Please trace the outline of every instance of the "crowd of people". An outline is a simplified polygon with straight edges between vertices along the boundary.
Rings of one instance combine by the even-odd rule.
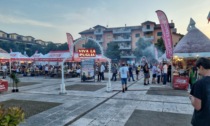
[[[27,64],[25,63],[21,64],[15,63],[11,65],[11,72],[23,75],[24,76],[44,76],[45,78],[48,77],[61,77],[61,65],[51,65],[47,64],[43,65]],[[66,65],[64,67],[64,72],[66,77],[80,77],[81,69],[81,68],[80,64],[78,64],[74,66]],[[10,70],[9,64],[7,63],[2,63],[0,69],[0,71],[2,71],[3,78],[6,78],[6,75],[9,74]]]

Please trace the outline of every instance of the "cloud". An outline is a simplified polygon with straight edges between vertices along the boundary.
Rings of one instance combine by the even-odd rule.
[[[8,24],[15,24],[28,25],[37,26],[51,28],[56,28],[55,25],[49,23],[33,20],[24,18],[12,16],[4,15],[0,14],[0,22]]]

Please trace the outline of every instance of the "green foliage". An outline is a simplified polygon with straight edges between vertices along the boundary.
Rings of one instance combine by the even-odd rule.
[[[155,46],[159,51],[158,55],[159,57],[165,52],[166,48],[165,50],[164,39],[163,41],[162,37],[156,41],[158,42],[154,44],[156,45]],[[161,53],[160,54],[160,52],[161,52]]]
[[[95,49],[96,50],[96,54],[101,54],[100,47],[97,45],[99,44],[97,44],[91,40],[89,40],[84,44],[84,48],[89,49],[87,48],[91,49]]]
[[[108,45],[105,55],[109,58],[113,60],[117,60],[117,62],[120,58],[120,52],[118,44],[115,42],[112,42],[108,43]]]
[[[57,50],[69,50],[67,42],[63,44],[62,44],[57,47]]]
[[[19,107],[10,107],[6,109],[3,108],[3,105],[0,105],[0,126],[18,126],[19,123],[24,121],[24,119],[25,115],[23,110]]]

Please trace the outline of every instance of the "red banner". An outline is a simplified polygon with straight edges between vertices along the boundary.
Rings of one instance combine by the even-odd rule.
[[[164,12],[160,10],[157,10],[156,12],[159,19],[160,24],[162,32],[162,35],[164,42],[166,50],[166,57],[170,59],[173,55],[173,44],[172,40],[171,33],[169,26],[168,20]]]
[[[78,49],[78,53],[79,57],[96,57],[96,50],[94,49]]]
[[[71,46],[73,46],[73,38],[72,35],[70,33],[66,33],[67,36],[67,42],[68,42],[69,52],[73,54],[73,50],[71,50]],[[72,51],[72,52],[70,52],[70,51]],[[72,48],[73,49],[73,48]]]

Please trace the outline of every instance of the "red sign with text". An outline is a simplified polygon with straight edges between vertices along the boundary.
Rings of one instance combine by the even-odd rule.
[[[7,91],[8,89],[8,81],[6,80],[1,79],[0,82],[0,92]]]
[[[96,57],[96,50],[94,49],[78,49],[78,53],[79,57]]]

